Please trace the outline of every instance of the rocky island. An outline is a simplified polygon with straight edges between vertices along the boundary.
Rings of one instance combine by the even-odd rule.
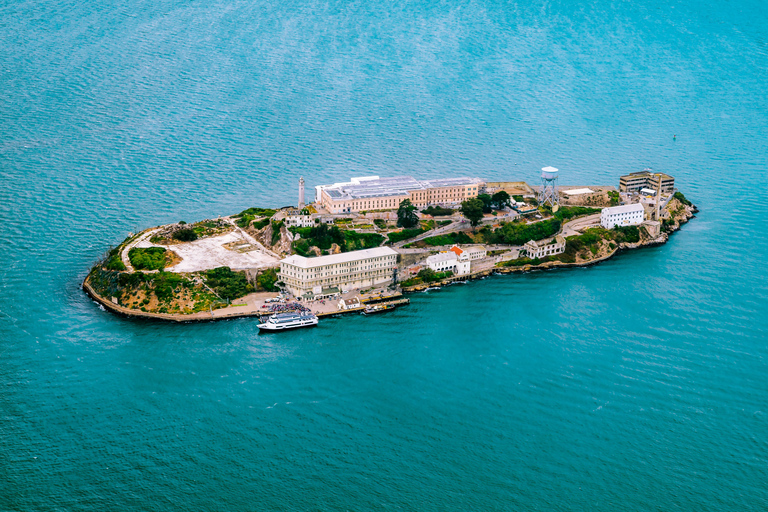
[[[674,179],[667,175],[645,171],[621,177],[619,189],[609,186],[571,188],[557,186],[557,168],[543,168],[541,186],[533,187],[524,182],[487,182],[474,177],[421,181],[410,178],[353,178],[350,182],[317,186],[315,201],[304,203],[304,180],[300,180],[298,206],[284,208],[252,207],[233,215],[191,223],[182,222],[150,228],[128,236],[123,242],[106,252],[85,278],[82,289],[104,308],[123,315],[185,322],[265,315],[302,308],[321,316],[359,312],[374,303],[395,306],[409,302],[402,294],[486,276],[572,266],[593,265],[626,250],[662,244],[698,211],[674,186]]]

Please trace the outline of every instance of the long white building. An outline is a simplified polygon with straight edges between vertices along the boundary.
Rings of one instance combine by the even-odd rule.
[[[611,229],[617,226],[623,226],[640,225],[644,220],[645,209],[642,204],[637,203],[633,204],[612,207],[604,208],[601,213],[601,226],[607,229]]]
[[[397,252],[387,246],[311,258],[293,255],[281,260],[279,278],[288,290],[296,296],[302,296],[306,294],[320,295],[329,288],[337,288],[343,291],[373,286],[384,285],[392,282],[397,262]]]

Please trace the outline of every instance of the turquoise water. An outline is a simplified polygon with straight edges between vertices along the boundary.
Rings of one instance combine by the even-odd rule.
[[[665,2],[324,2],[3,2],[0,11],[0,510],[765,510],[768,506],[768,289],[765,266],[768,169],[768,5],[763,1]],[[498,277],[414,296],[411,306],[387,315],[323,321],[315,330],[260,336],[251,318],[197,326],[124,320],[101,310],[78,289],[92,262],[130,231],[177,220],[196,220],[255,206],[295,204],[295,182],[303,175],[310,186],[364,174],[434,177],[459,174],[533,182],[543,165],[560,167],[565,185],[617,184],[619,174],[650,167],[671,173],[702,213],[662,247],[627,253],[594,268]]]

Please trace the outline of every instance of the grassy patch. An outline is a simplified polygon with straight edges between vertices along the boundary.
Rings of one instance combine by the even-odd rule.
[[[271,245],[275,245],[280,240],[281,234],[281,229],[284,224],[283,221],[271,221],[272,228]]]

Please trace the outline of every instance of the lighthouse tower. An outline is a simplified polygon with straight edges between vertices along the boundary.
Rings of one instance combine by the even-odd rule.
[[[304,180],[302,176],[299,181],[299,194],[298,207],[300,210],[304,208],[305,204],[304,203]]]

